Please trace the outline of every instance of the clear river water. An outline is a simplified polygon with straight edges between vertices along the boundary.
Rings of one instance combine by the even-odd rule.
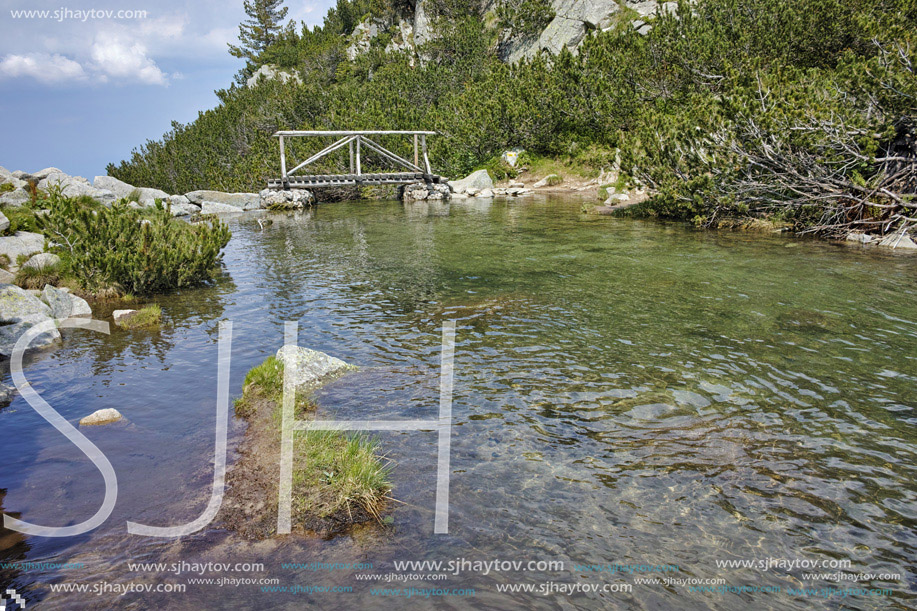
[[[24,372],[34,388],[70,422],[107,406],[121,410],[126,422],[83,430],[113,463],[119,482],[118,506],[101,528],[74,538],[27,537],[0,529],[0,585],[16,589],[33,609],[165,609],[422,608],[555,609],[908,609],[917,603],[917,256],[765,234],[700,231],[677,225],[582,215],[575,196],[444,203],[366,202],[329,204],[299,215],[275,215],[263,230],[252,214],[233,218],[221,277],[211,286],[157,299],[165,321],[156,331],[66,332],[64,346],[31,358]],[[370,525],[330,538],[292,536],[249,542],[215,525],[178,540],[129,535],[126,521],[163,526],[191,521],[205,509],[212,479],[219,321],[233,320],[231,393],[239,395],[245,373],[283,345],[283,321],[299,321],[299,343],[361,366],[318,392],[321,416],[328,419],[424,419],[438,416],[441,327],[446,320],[456,322],[449,535],[433,535],[438,436],[427,431],[379,432],[382,451],[392,462],[391,526]],[[18,396],[0,412],[0,510],[42,525],[75,524],[95,513],[105,488],[94,465]],[[244,422],[230,422],[230,465],[244,433]],[[404,561],[442,561],[443,567],[395,565]],[[61,592],[66,583],[87,591]]]

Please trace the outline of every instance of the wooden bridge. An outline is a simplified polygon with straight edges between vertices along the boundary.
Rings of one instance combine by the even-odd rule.
[[[427,153],[426,136],[436,134],[430,131],[394,131],[371,130],[367,131],[278,131],[273,135],[279,139],[281,170],[281,179],[269,179],[267,188],[276,189],[307,188],[366,185],[407,184],[423,181],[437,183],[441,182],[441,177],[433,174]],[[309,157],[288,171],[287,160],[286,139],[298,137],[330,137],[338,138],[335,142]],[[297,173],[313,163],[345,146],[349,147],[350,173],[337,175]],[[413,136],[414,163],[381,146],[370,137],[390,135]],[[365,149],[408,171],[378,173],[364,173],[362,156]]]

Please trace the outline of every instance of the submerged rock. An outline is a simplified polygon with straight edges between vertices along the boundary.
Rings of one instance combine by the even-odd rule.
[[[0,355],[9,358],[12,354],[14,347],[21,336],[33,326],[38,323],[50,320],[48,317],[37,317],[37,316],[18,323],[0,326]],[[46,347],[61,341],[61,335],[56,327],[52,327],[36,336],[29,344],[28,349],[36,349]]]
[[[295,346],[284,346],[278,350],[276,355],[279,360],[284,363],[284,367],[292,369],[292,383],[296,388],[311,386],[326,378],[339,374],[345,371],[356,369],[356,367],[322,352]]]
[[[120,421],[123,416],[115,409],[109,408],[96,411],[92,414],[81,419],[78,423],[82,426],[102,425]]]
[[[11,401],[16,391],[15,387],[4,384],[0,384],[0,405],[8,405]]]

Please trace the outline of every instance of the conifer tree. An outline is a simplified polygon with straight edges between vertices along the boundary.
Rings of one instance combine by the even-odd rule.
[[[284,0],[244,0],[245,13],[250,17],[239,26],[239,45],[229,44],[229,53],[235,57],[247,60],[247,71],[253,71],[262,52],[274,42],[282,30],[281,23],[289,9],[282,6]]]

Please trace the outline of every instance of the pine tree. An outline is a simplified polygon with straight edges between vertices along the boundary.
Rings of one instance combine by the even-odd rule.
[[[239,26],[239,45],[229,44],[229,53],[235,57],[247,60],[246,72],[253,72],[261,53],[274,42],[282,30],[281,23],[288,11],[288,7],[281,7],[284,0],[244,0],[245,13],[250,17]]]

